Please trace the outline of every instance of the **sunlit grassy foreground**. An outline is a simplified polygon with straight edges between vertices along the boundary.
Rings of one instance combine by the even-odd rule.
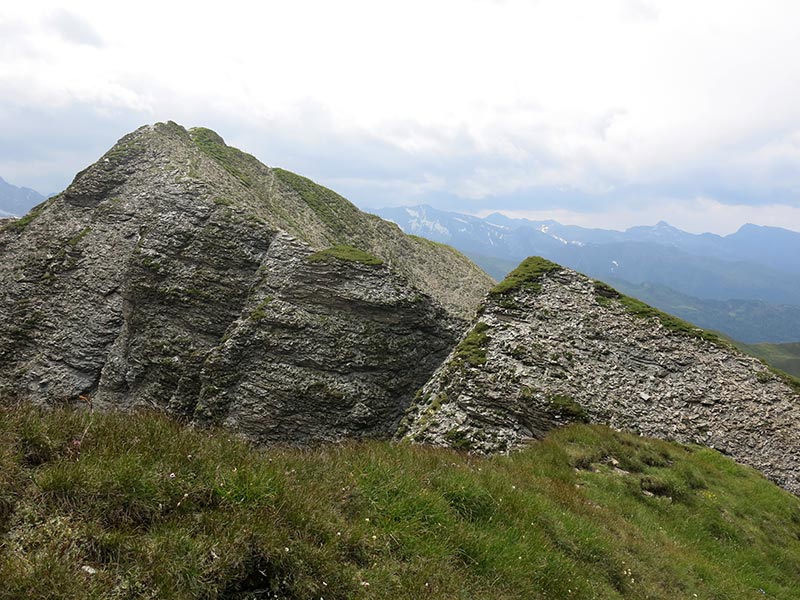
[[[328,446],[312,450],[256,449],[226,432],[192,431],[155,414],[107,415],[19,408],[0,410],[0,598],[445,598],[670,598],[799,598],[800,591],[800,502],[754,473],[714,452],[634,437],[591,425],[566,428],[516,454],[486,459],[439,449],[379,442]]]

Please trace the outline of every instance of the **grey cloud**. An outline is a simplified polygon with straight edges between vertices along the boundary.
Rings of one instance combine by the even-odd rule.
[[[337,117],[313,102],[297,107],[292,118],[267,119],[218,111],[196,103],[160,102],[157,114],[125,109],[102,113],[89,105],[75,104],[49,111],[10,105],[0,98],[0,175],[15,183],[45,192],[61,190],[77,172],[95,160],[121,136],[145,123],[172,119],[187,127],[202,125],[218,131],[228,142],[256,156],[265,163],[299,172],[335,190],[362,207],[373,208],[390,205],[428,203],[442,208],[474,212],[484,209],[597,211],[618,207],[639,207],[668,198],[711,197],[730,204],[800,204],[796,191],[800,179],[787,162],[773,180],[756,182],[746,170],[725,161],[722,152],[711,153],[700,162],[682,167],[669,174],[635,185],[625,183],[613,167],[595,162],[591,156],[567,157],[560,155],[551,138],[555,135],[535,125],[521,131],[506,131],[507,143],[521,149],[521,158],[511,159],[504,152],[482,146],[465,127],[446,131],[409,121],[398,121],[391,130],[432,141],[432,150],[409,152],[391,142],[381,132],[337,127]],[[598,186],[558,185],[537,182],[536,173],[557,168],[573,169],[577,178],[598,182]],[[590,127],[598,138],[603,138],[603,125],[617,113],[612,111]],[[742,140],[741,151],[764,144],[764,139]],[[466,197],[470,185],[483,191],[481,198]]]
[[[74,43],[92,46],[100,48],[105,45],[103,39],[90,23],[79,16],[64,9],[59,9],[45,18],[44,23],[47,27],[59,35],[65,40]]]
[[[131,111],[102,112],[89,105],[76,103],[59,107],[44,108],[18,105],[5,98],[0,98],[0,130],[3,134],[0,138],[0,176],[17,185],[25,185],[43,193],[59,192],[69,183],[77,172],[96,160],[122,136],[148,120],[145,115]]]

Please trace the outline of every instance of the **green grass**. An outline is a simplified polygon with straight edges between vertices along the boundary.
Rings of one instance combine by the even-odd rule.
[[[342,234],[348,230],[355,224],[354,220],[359,214],[358,209],[347,200],[335,192],[307,178],[279,168],[274,168],[272,171],[278,180],[295,191],[323,223],[337,236]]]
[[[795,377],[800,377],[800,342],[788,343],[776,344],[770,343],[748,344],[737,344],[742,350],[760,358],[773,367]]]
[[[61,409],[48,413],[26,407],[0,409],[0,599],[114,598],[314,598],[553,599],[796,598],[800,583],[800,501],[714,451],[634,437],[597,426],[573,426],[554,431],[548,438],[510,456],[479,458],[449,450],[380,441],[306,449],[257,449],[226,432],[187,429],[157,414],[94,414]]]
[[[12,221],[3,226],[2,231],[10,231],[21,232],[43,211],[45,204],[43,203],[33,208],[24,216],[18,219]]]
[[[570,396],[561,394],[558,394],[548,397],[548,402],[552,410],[562,416],[566,417],[571,421],[584,422],[588,422],[588,416],[582,406]]]
[[[347,245],[341,244],[314,253],[308,256],[306,260],[309,262],[323,262],[335,259],[351,262],[356,262],[372,266],[382,265],[384,261],[381,259],[360,249]]]
[[[772,366],[768,366],[769,371],[780,379],[786,384],[792,388],[796,393],[800,394],[800,379],[794,376]]]
[[[489,340],[488,331],[492,328],[484,322],[478,322],[468,333],[455,349],[455,360],[474,366],[480,366],[486,363],[486,350]]]
[[[529,289],[535,291],[539,290],[539,281],[543,275],[547,273],[562,270],[564,268],[557,264],[540,257],[529,257],[522,261],[518,267],[512,271],[499,283],[490,291],[490,295],[495,296],[507,294],[522,289]]]
[[[189,129],[189,136],[196,146],[205,154],[214,160],[247,188],[253,187],[251,171],[259,163],[254,157],[233,147],[226,145],[223,139],[215,132],[209,129],[201,127]]]
[[[266,307],[275,299],[271,296],[266,296],[250,314],[250,318],[254,320],[259,321],[263,319],[267,316]]]
[[[731,344],[721,336],[713,332],[705,330],[679,318],[661,311],[637,299],[620,293],[610,286],[600,281],[594,281],[595,298],[602,304],[617,302],[626,308],[628,312],[636,317],[644,319],[658,319],[665,328],[676,333],[708,341],[723,347],[730,348]]]
[[[72,248],[76,247],[84,238],[90,234],[92,230],[91,227],[86,227],[77,234],[68,240],[67,243]]]

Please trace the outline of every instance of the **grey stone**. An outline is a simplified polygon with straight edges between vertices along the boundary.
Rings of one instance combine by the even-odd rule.
[[[763,363],[732,348],[668,329],[656,318],[643,319],[630,313],[618,300],[597,297],[593,281],[567,268],[542,276],[539,289],[520,289],[502,297],[489,296],[477,322],[487,325],[486,364],[468,364],[454,351],[426,384],[408,412],[398,435],[414,441],[460,447],[483,453],[507,451],[558,426],[583,418],[640,434],[713,447],[758,470],[786,489],[800,494],[800,397],[784,380],[767,370]]]
[[[264,166],[250,156],[228,147],[208,130],[187,131],[173,123],[144,127],[125,137],[98,162],[76,176],[73,184],[22,221],[8,223],[0,232],[0,402],[27,400],[44,405],[85,401],[100,409],[156,408],[199,423],[224,423],[260,441],[296,442],[391,434],[414,392],[444,358],[468,322],[465,318],[491,283],[469,260],[445,247],[406,236],[396,226],[362,212],[342,198],[308,180]],[[349,244],[380,257],[383,265],[332,258],[309,262],[312,253],[335,244]]]

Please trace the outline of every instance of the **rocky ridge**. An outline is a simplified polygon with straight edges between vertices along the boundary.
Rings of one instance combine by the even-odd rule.
[[[445,356],[466,325],[465,315],[491,282],[477,267],[453,250],[404,235],[397,227],[362,212],[333,192],[289,172],[266,167],[252,157],[229,147],[209,129],[190,130],[171,123],[144,127],[125,137],[62,192],[0,230],[0,393],[4,401],[28,400],[45,405],[82,400],[102,409],[151,406],[206,423],[226,423],[258,439],[297,442],[366,435],[390,435],[413,394]]]
[[[763,363],[708,334],[621,295],[605,285],[542,259],[529,259],[491,292],[474,326],[420,392],[402,424],[399,435],[410,440],[484,452],[506,451],[563,424],[576,421],[598,422],[645,435],[712,447],[757,469],[788,490],[800,494],[800,398],[796,383],[768,370]]]

